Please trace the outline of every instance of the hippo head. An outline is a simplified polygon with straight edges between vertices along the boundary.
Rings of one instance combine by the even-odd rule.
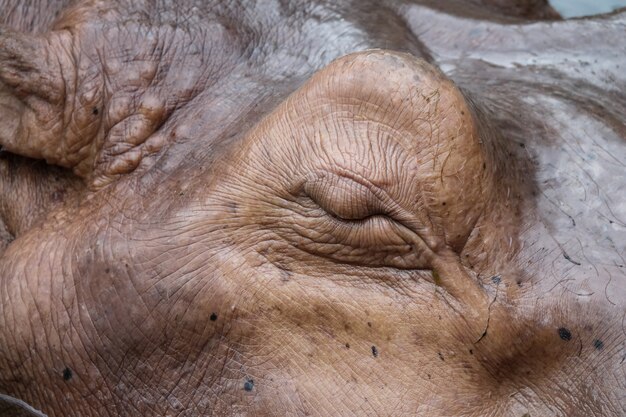
[[[430,5],[400,2],[344,4],[270,2],[262,6],[237,2],[165,4],[86,1],[46,6],[46,13],[7,20],[0,30],[1,208],[3,248],[0,258],[0,391],[6,404],[53,416],[174,415],[399,415],[466,416],[501,415],[616,416],[626,412],[624,358],[626,187],[626,127],[624,13],[578,21],[529,22],[496,9],[493,3]],[[530,3],[541,9],[534,16],[555,17],[553,11]]]

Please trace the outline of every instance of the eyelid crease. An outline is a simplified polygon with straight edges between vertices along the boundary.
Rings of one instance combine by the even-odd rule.
[[[312,172],[301,179],[292,190],[292,195],[303,192],[307,182],[325,178],[331,176],[342,177],[355,182],[364,187],[375,197],[380,204],[383,215],[393,218],[395,221],[411,230],[407,223],[415,217],[410,212],[401,206],[383,189],[375,185],[369,180],[362,176],[352,171],[338,167],[334,167],[333,172],[323,171]],[[418,231],[412,230],[416,233]]]
[[[333,216],[346,221],[358,221],[374,215],[385,214],[384,209],[374,194],[364,185],[341,176],[336,176],[330,177],[326,176],[304,184],[303,190],[310,199],[326,212]]]
[[[387,216],[374,216],[363,222],[361,227],[355,227],[346,221],[332,216],[324,215],[324,223],[313,227],[305,223],[296,223],[294,229],[297,235],[303,238],[296,247],[300,250],[337,261],[374,266],[390,266],[403,269],[430,269],[432,262],[433,253],[425,242],[402,224]]]

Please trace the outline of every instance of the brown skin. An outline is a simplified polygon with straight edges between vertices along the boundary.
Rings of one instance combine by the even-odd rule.
[[[507,2],[439,2],[437,6],[396,2],[272,4],[259,8],[234,2],[154,7],[140,2],[88,1],[68,6],[53,22],[28,11],[4,14],[7,26],[0,29],[0,142],[4,149],[0,165],[1,214],[6,248],[0,258],[0,393],[21,399],[51,416],[171,415],[277,415],[618,416],[626,413],[624,243],[626,208],[619,194],[626,184],[626,126],[624,13],[578,21],[527,23],[522,16],[552,17],[546,5],[530,1],[526,12]]]

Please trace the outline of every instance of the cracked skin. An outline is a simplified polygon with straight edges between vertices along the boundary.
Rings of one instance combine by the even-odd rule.
[[[0,416],[406,415],[411,416],[621,416],[626,414],[625,342],[626,286],[626,75],[625,12],[564,21],[543,1],[474,0],[296,1],[202,1],[0,0]]]

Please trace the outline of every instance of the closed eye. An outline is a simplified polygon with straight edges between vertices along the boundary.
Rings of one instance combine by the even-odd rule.
[[[304,193],[316,204],[322,209],[333,216],[341,220],[350,221],[364,220],[373,216],[386,214],[381,201],[370,188],[366,185],[346,177],[330,174],[315,178],[306,182],[303,187]]]
[[[300,187],[300,210],[291,225],[291,229],[296,235],[287,239],[297,243],[296,247],[309,253],[342,262],[374,267],[389,266],[404,269],[423,269],[427,267],[429,251],[424,241],[392,215],[397,211],[393,202],[384,191],[364,180],[354,179],[347,175],[338,175],[331,173],[323,173],[308,178]]]

